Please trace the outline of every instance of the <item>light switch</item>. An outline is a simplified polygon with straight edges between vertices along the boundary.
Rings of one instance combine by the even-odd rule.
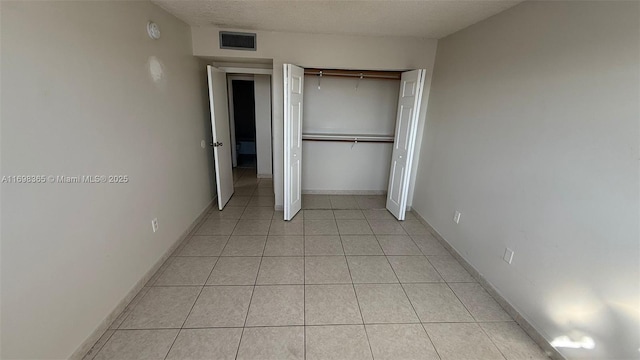
[[[506,248],[505,251],[503,258],[503,260],[509,264],[511,264],[513,259],[514,253],[514,251],[508,248]]]
[[[461,212],[457,211],[456,210],[454,214],[453,221],[457,224],[459,224],[461,216]]]

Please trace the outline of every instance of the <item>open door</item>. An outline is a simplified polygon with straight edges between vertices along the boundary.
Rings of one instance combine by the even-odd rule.
[[[284,220],[290,220],[301,210],[301,169],[302,147],[302,128],[303,106],[304,68],[289,64],[284,64]]]
[[[388,188],[386,207],[398,220],[404,220],[405,216],[412,162],[417,132],[417,128],[426,70],[415,70],[402,73],[397,113],[395,136]]]
[[[209,95],[212,130],[212,144],[214,151],[214,166],[215,170],[218,204],[219,210],[222,210],[233,194],[234,190],[233,181],[231,149],[228,107],[228,100],[226,74],[222,71],[211,66],[207,66]]]

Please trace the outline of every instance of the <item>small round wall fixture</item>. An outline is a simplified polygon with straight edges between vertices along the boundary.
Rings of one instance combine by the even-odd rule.
[[[156,40],[160,38],[161,34],[159,26],[155,23],[151,21],[149,21],[147,25],[147,31],[150,38]]]

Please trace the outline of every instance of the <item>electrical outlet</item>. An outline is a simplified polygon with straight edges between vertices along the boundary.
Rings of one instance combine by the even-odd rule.
[[[157,218],[155,218],[151,221],[152,227],[152,229],[154,233],[157,232],[158,228],[158,222]]]
[[[461,216],[461,212],[459,211],[455,211],[454,215],[453,220],[456,224],[459,224]]]
[[[503,258],[503,259],[506,263],[511,264],[513,259],[514,253],[514,251],[508,248],[505,248],[505,252]]]

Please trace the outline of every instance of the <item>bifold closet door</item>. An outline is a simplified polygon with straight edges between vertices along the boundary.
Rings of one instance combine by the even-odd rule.
[[[397,112],[395,135],[388,187],[386,207],[398,220],[404,220],[405,216],[413,154],[416,140],[418,120],[426,70],[415,70],[402,73]]]
[[[211,120],[212,128],[212,143],[214,154],[214,166],[215,170],[218,204],[219,210],[222,210],[233,194],[234,190],[233,180],[230,132],[228,109],[228,99],[226,73],[211,66],[207,66],[209,94]]]
[[[284,158],[284,220],[290,220],[301,210],[301,184],[302,134],[303,102],[304,74],[304,68],[289,64],[284,64]]]

